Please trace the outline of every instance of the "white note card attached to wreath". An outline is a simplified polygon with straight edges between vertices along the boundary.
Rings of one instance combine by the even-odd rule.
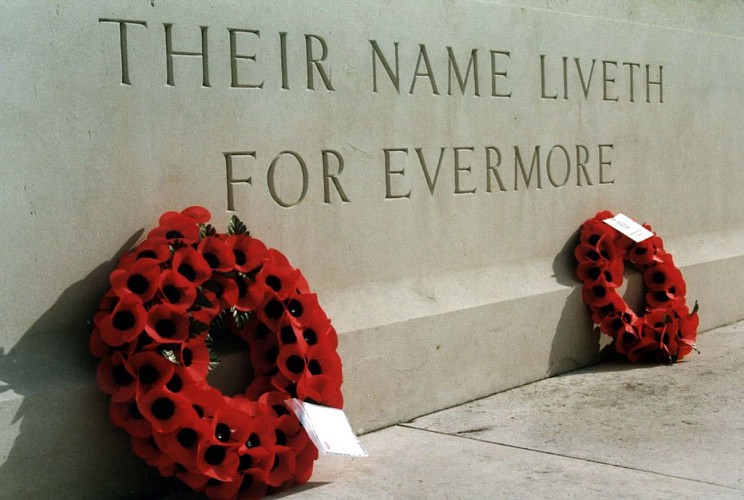
[[[637,243],[644,241],[655,234],[630,218],[618,212],[613,218],[604,219],[604,222],[630,238]]]
[[[286,400],[286,405],[295,413],[318,450],[325,455],[341,455],[355,457],[364,457],[369,456],[355,435],[343,410],[308,403],[295,398]]]

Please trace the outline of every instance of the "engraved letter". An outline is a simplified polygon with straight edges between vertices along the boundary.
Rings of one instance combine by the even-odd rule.
[[[518,172],[521,171],[522,177],[525,182],[526,188],[529,188],[533,173],[536,169],[537,185],[537,189],[542,189],[541,183],[540,166],[540,157],[539,159],[540,145],[534,147],[534,152],[531,163],[529,175],[525,172],[523,161],[520,154],[519,147],[514,145],[515,155],[515,160],[514,191],[518,190]]]
[[[577,186],[582,186],[581,179],[581,173],[583,172],[584,177],[586,180],[588,185],[593,185],[586,169],[586,163],[589,159],[589,151],[587,147],[583,145],[577,145],[576,148]],[[582,150],[583,152],[583,160],[582,157]]]
[[[659,65],[659,73],[658,80],[654,81],[650,80],[650,66],[645,64],[646,72],[646,102],[650,104],[650,85],[657,85],[659,92],[659,103],[663,103],[662,80],[662,74],[663,66]]]
[[[555,187],[560,187],[566,184],[569,178],[571,168],[569,155],[567,151],[562,145],[556,145],[552,147],[547,156],[546,163],[546,169],[549,180],[551,184]],[[564,179],[561,183],[556,183],[551,170],[551,160],[552,154],[556,149],[560,149],[563,153],[565,158],[566,164],[566,171]]]
[[[541,98],[546,99],[557,99],[557,93],[550,96],[546,95],[546,89],[545,66],[545,55],[540,54],[540,65],[541,87]]]
[[[471,164],[466,167],[460,167],[460,151],[469,151],[474,153],[474,147],[454,147],[454,162],[455,184],[455,194],[473,194],[477,191],[475,187],[471,190],[460,190],[460,173],[466,171],[469,175],[471,172]]]
[[[399,78],[399,63],[398,42],[394,42],[395,54],[395,70],[394,74],[390,65],[382,53],[376,41],[374,40],[370,40],[373,50],[372,54],[373,72],[373,92],[377,93],[377,68],[376,61],[379,59],[388,76],[393,84],[397,92],[400,93]]]
[[[452,78],[453,70],[462,95],[464,95],[471,69],[473,69],[474,91],[474,96],[480,96],[479,89],[477,55],[477,49],[472,49],[471,54],[465,74],[464,80],[462,77],[457,64],[456,58],[451,47],[447,47],[448,57],[448,95],[452,95]]]
[[[331,181],[340,197],[343,202],[350,202],[349,198],[346,195],[339,181],[338,176],[343,171],[344,165],[344,161],[341,155],[337,151],[331,150],[322,150],[323,173],[324,187],[324,203],[330,204],[330,185],[329,181]],[[335,174],[329,173],[329,156],[335,156],[337,164],[337,169]]]
[[[238,71],[238,59],[249,60],[255,62],[257,57],[255,55],[245,55],[237,53],[237,33],[250,33],[260,39],[260,31],[256,30],[238,29],[228,28],[230,43],[231,80],[231,87],[236,88],[263,88],[264,82],[262,81],[258,84],[243,84],[239,82]]]
[[[419,44],[419,54],[409,93],[413,94],[416,82],[418,77],[428,77],[434,95],[439,95],[427,52],[425,44]],[[422,59],[426,67],[426,72],[422,73],[419,73],[419,69],[422,61]]]
[[[235,211],[234,202],[233,184],[240,183],[244,183],[252,185],[252,178],[250,177],[243,179],[235,179],[233,173],[233,157],[238,156],[249,156],[256,159],[256,152],[252,151],[248,152],[244,151],[245,152],[227,152],[223,153],[226,161],[227,194],[227,211]]]
[[[391,199],[410,198],[411,192],[410,188],[407,194],[402,195],[392,194],[391,175],[404,175],[405,169],[397,170],[391,170],[390,165],[390,157],[392,152],[400,152],[408,154],[408,148],[383,148],[385,158],[386,194],[385,199]]]
[[[128,54],[127,24],[141,25],[147,28],[147,23],[143,21],[125,20],[117,19],[99,18],[99,23],[118,23],[120,32],[120,46],[121,62],[122,84],[131,85],[129,73]]]
[[[585,83],[585,81],[580,62],[579,58],[574,58],[582,89],[586,100],[590,89],[591,82],[596,61],[595,59],[592,59],[592,63],[589,74],[588,78]]]
[[[486,149],[486,165],[487,187],[487,192],[492,192],[491,172],[493,173],[498,183],[500,191],[507,191],[501,179],[497,169],[501,163],[501,154],[499,149],[490,145]],[[491,153],[496,152],[497,159],[496,163],[492,165],[491,158]]]
[[[511,90],[507,93],[499,93],[497,90],[497,86],[496,82],[498,77],[508,78],[507,71],[500,72],[496,70],[496,56],[499,55],[506,56],[509,60],[510,56],[510,51],[504,51],[490,50],[491,60],[491,67],[492,81],[491,90],[492,88],[491,97],[499,97],[510,98],[512,94]]]
[[[628,66],[629,71],[630,91],[630,102],[635,102],[634,99],[634,67],[640,68],[640,64],[636,63],[624,62],[623,65]]]
[[[303,159],[298,154],[291,151],[282,151],[273,159],[268,170],[267,179],[269,191],[271,196],[276,203],[282,207],[287,208],[294,206],[301,202],[304,198],[307,192],[308,186],[308,173],[306,165]],[[300,166],[302,178],[302,189],[298,199],[293,202],[288,202],[281,199],[277,193],[274,177],[277,164],[283,155],[289,155],[294,157]]]
[[[611,160],[607,161],[604,161],[603,149],[606,148],[612,150],[614,146],[611,144],[598,144],[599,156],[599,184],[614,184],[614,178],[608,181],[604,181],[604,173],[603,166],[611,167]]]
[[[433,181],[427,167],[426,162],[424,158],[422,148],[415,148],[417,155],[425,177],[430,193],[433,195],[442,163],[443,158],[445,149],[443,146],[440,150],[440,153]]]
[[[209,78],[208,53],[208,44],[207,33],[208,27],[204,26],[200,26],[201,34],[201,52],[197,52],[177,51],[173,50],[172,37],[172,24],[168,23],[164,23],[165,32],[166,54],[166,62],[167,76],[166,85],[175,87],[173,69],[173,56],[184,56],[201,57],[202,61],[203,78],[202,87],[210,87]]]
[[[328,57],[328,48],[324,39],[316,35],[305,35],[306,45],[307,82],[307,86],[308,90],[315,90],[314,80],[313,65],[315,66],[326,88],[331,91],[334,91],[329,77],[326,73],[324,68],[321,64]],[[317,40],[320,44],[322,51],[321,56],[316,59],[313,56],[313,40]]]
[[[602,61],[603,75],[603,100],[608,101],[614,101],[616,102],[620,99],[616,96],[613,98],[608,96],[608,83],[616,84],[615,83],[614,73],[612,79],[608,75],[608,66],[611,65],[615,66],[617,69],[617,62],[604,60]]]
[[[289,77],[288,73],[287,52],[287,32],[279,32],[280,44],[280,52],[281,70],[282,84],[281,89],[285,90],[289,90]]]

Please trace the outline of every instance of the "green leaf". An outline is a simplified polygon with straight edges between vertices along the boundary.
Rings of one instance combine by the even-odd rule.
[[[201,286],[202,288],[218,294],[222,291],[222,287],[217,281],[213,280],[210,279],[202,284]]]
[[[232,315],[238,329],[241,330],[243,329],[250,319],[251,316],[249,312],[245,311],[240,311],[233,307],[232,310]]]
[[[212,302],[207,299],[201,292],[198,292],[195,299],[194,304],[194,305],[199,307],[202,308],[210,308],[213,306]]]
[[[192,319],[190,324],[190,328],[189,332],[190,336],[197,336],[203,332],[207,331],[209,329],[209,325],[197,320]]]
[[[697,300],[696,300],[692,311],[691,314],[692,315],[696,314],[698,312],[699,308],[699,304]]]
[[[248,235],[250,234],[247,229],[246,225],[235,215],[233,215],[230,220],[227,231],[228,235],[233,235],[244,234]]]
[[[663,318],[663,322],[664,324],[668,324],[672,322],[672,318],[667,314],[665,314]]]
[[[216,234],[216,229],[210,224],[199,224],[200,232],[200,236],[199,234],[200,239],[202,239],[208,236],[212,236]]]
[[[169,348],[162,347],[157,350],[162,356],[170,362],[176,365],[180,366],[178,359],[174,351]]]

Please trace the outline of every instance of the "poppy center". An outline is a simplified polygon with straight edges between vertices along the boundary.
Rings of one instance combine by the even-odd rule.
[[[174,374],[171,379],[166,385],[166,386],[171,392],[176,393],[180,392],[183,386],[183,382],[181,378],[178,374]]]
[[[282,285],[280,280],[277,276],[273,275],[269,275],[266,279],[266,284],[276,292],[277,292],[281,289]]]
[[[196,278],[196,272],[193,267],[189,264],[183,263],[178,267],[177,272],[183,276],[188,280],[193,282]]]
[[[308,369],[312,375],[317,375],[321,373],[321,368],[320,363],[316,360],[311,360],[308,364]]]
[[[623,344],[628,345],[632,344],[635,340],[635,336],[630,333],[631,332],[627,332],[623,334],[622,340]]]
[[[276,414],[277,416],[281,416],[289,414],[289,410],[285,407],[281,405],[275,405],[271,407],[273,408],[272,409]]]
[[[114,367],[112,374],[113,378],[117,385],[124,386],[131,384],[134,380],[133,376],[126,370],[125,366],[121,364]]]
[[[224,447],[217,445],[212,445],[206,450],[205,455],[205,461],[210,465],[215,466],[219,465],[224,461],[226,453]]]
[[[593,261],[597,261],[598,260],[600,256],[598,252],[592,249],[587,252],[587,257]]]
[[[278,468],[278,467],[280,463],[280,457],[279,455],[275,455],[274,460],[274,462],[271,470],[273,471]]]
[[[236,264],[239,266],[243,266],[247,261],[246,255],[245,254],[242,250],[238,249],[233,249],[233,253],[235,258]]]
[[[653,273],[652,277],[652,281],[656,284],[662,284],[666,281],[666,277],[664,273],[660,271],[657,271]]]
[[[606,291],[605,287],[601,286],[595,286],[593,290],[595,295],[600,298],[604,297],[606,295]]]
[[[127,281],[127,287],[134,293],[138,295],[145,293],[148,289],[149,283],[148,279],[144,276],[140,274],[132,274]]]
[[[149,364],[145,364],[140,367],[138,371],[138,375],[140,380],[143,384],[151,384],[155,382],[159,377],[159,373],[157,369],[153,366]]]
[[[156,399],[153,403],[151,409],[153,414],[157,419],[162,420],[167,420],[171,418],[175,413],[175,403],[169,398],[162,397]]]
[[[283,308],[282,303],[275,299],[273,299],[265,306],[264,311],[268,317],[275,320],[282,316]]]
[[[599,242],[600,236],[597,234],[592,234],[588,239],[588,243],[591,245],[595,245]]]
[[[185,448],[189,448],[193,446],[198,441],[198,436],[195,430],[190,428],[183,428],[177,434],[176,438],[180,445]]]
[[[279,348],[277,346],[273,346],[267,350],[266,353],[266,361],[271,364],[275,363],[279,352]]]
[[[660,291],[656,293],[656,300],[659,302],[666,302],[668,301],[668,297],[666,292],[662,291]]]
[[[203,254],[203,256],[205,260],[212,269],[216,269],[220,264],[219,258],[213,253],[209,252]]]
[[[165,338],[172,338],[176,334],[177,330],[176,326],[174,322],[168,319],[162,319],[157,322],[155,326],[155,330],[160,337]]]
[[[275,430],[276,441],[276,445],[281,446],[286,446],[287,442],[286,436],[284,432],[278,429]]]
[[[297,339],[293,329],[291,326],[287,325],[281,329],[281,339],[284,344],[289,344],[296,343]]]
[[[240,279],[236,281],[236,282],[238,289],[238,294],[241,299],[245,297],[248,290],[248,287],[245,281],[241,279]]]
[[[166,285],[162,290],[164,295],[169,302],[174,304],[178,303],[181,297],[181,292],[176,286],[172,285]]]
[[[248,439],[245,444],[247,448],[252,448],[260,445],[260,439],[258,435],[254,433],[251,433]]]
[[[133,328],[136,322],[136,319],[134,315],[131,311],[119,311],[114,315],[112,323],[115,328],[119,330],[125,331]]]
[[[166,233],[165,238],[167,239],[184,238],[184,236],[179,231],[175,230],[171,230]]]
[[[317,342],[317,336],[316,332],[312,329],[308,328],[303,331],[303,337],[308,345],[315,345]]]
[[[624,324],[621,318],[616,318],[612,321],[611,325],[612,329],[616,331],[621,329],[622,328]]]
[[[189,367],[192,364],[193,360],[193,354],[192,350],[188,348],[184,348],[182,351],[182,361],[185,367]]]
[[[223,423],[219,423],[215,429],[215,436],[218,441],[223,442],[228,442],[230,438],[231,434],[231,430],[229,426]]]
[[[289,301],[287,308],[292,316],[297,317],[301,316],[303,312],[303,308],[302,303],[297,300],[293,299]]]
[[[148,258],[157,259],[157,254],[152,250],[144,250],[137,255],[137,260],[145,258]]]
[[[591,280],[596,280],[600,277],[601,272],[600,268],[596,267],[591,267],[593,268],[590,268],[587,274]]]

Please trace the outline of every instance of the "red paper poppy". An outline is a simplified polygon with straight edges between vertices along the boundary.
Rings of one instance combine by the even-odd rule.
[[[128,294],[121,298],[111,313],[102,315],[100,322],[96,325],[99,327],[102,338],[105,342],[111,346],[120,346],[137,338],[140,332],[144,330],[147,320],[147,313],[139,297],[133,294]]]
[[[143,351],[132,354],[128,361],[132,371],[136,373],[138,392],[143,394],[154,388],[164,386],[174,375],[175,365],[156,352],[150,351]]]
[[[185,397],[175,394],[163,387],[158,388],[154,388],[141,397],[138,396],[138,406],[142,415],[151,423],[153,429],[161,433],[166,433],[171,432],[179,428],[187,426],[199,417],[190,402]]]
[[[148,335],[157,342],[162,343],[181,343],[188,339],[190,324],[188,314],[182,309],[167,303],[154,305],[148,312],[148,320],[145,329]]]
[[[212,276],[212,271],[208,264],[201,254],[191,247],[187,246],[179,249],[174,254],[172,260],[172,268],[182,275],[193,284],[198,287],[206,281]]]
[[[104,357],[99,363],[97,371],[97,380],[99,388],[105,393],[111,395],[112,401],[119,402],[128,401],[134,398],[136,387],[135,373],[127,364],[122,354],[118,352],[114,352],[111,356]]]
[[[343,398],[342,394],[338,388],[338,382],[329,375],[319,375],[315,376],[301,378],[297,385],[297,397],[308,402],[336,408],[342,408],[343,404]]]
[[[198,447],[200,443],[205,443],[209,441],[211,432],[211,428],[206,420],[197,418],[190,421],[180,428],[168,433],[154,433],[153,437],[159,448],[169,455],[176,462],[186,469],[195,470],[196,466]]]
[[[230,248],[228,248],[224,241],[214,236],[210,236],[201,240],[198,245],[198,250],[209,266],[213,271],[228,272],[235,268],[236,260],[234,255]]]
[[[189,340],[181,345],[181,349],[178,352],[178,360],[184,373],[190,379],[196,381],[201,381],[205,379],[208,373],[210,358],[209,351],[204,342],[196,340]]]
[[[197,241],[199,237],[199,227],[194,219],[186,215],[171,212],[167,212],[160,217],[160,225],[152,230],[148,234],[148,239],[165,239],[171,241],[175,241],[179,240],[187,243],[191,243]]]
[[[199,444],[197,455],[197,466],[198,470],[207,476],[222,481],[228,481],[233,480],[237,475],[237,471],[239,464],[239,459],[236,445],[226,445],[215,442],[212,440]]]
[[[158,447],[152,436],[147,438],[132,437],[132,446],[135,454],[146,461],[150,465],[156,467],[166,467],[174,465],[175,463],[171,458]]]
[[[109,406],[109,413],[112,423],[118,427],[122,428],[129,434],[134,437],[141,437],[145,438],[151,436],[152,432],[152,428],[150,423],[140,412],[136,401],[120,402],[116,402],[112,401]]]
[[[296,464],[296,456],[293,450],[285,446],[276,446],[274,449],[274,461],[266,479],[266,484],[270,486],[279,487],[286,481],[287,481],[294,475]]]
[[[134,265],[136,261],[145,258],[154,260],[161,264],[167,261],[170,257],[170,249],[168,240],[157,238],[148,238],[141,243],[136,247],[122,256],[119,261],[117,267],[121,269],[129,268]]]
[[[235,260],[235,269],[243,273],[248,273],[254,270],[264,263],[267,257],[267,247],[259,240],[244,234],[228,236],[225,240],[225,244],[233,253]]]
[[[167,270],[162,273],[159,285],[159,290],[165,302],[176,308],[185,312],[193,305],[197,295],[196,287],[181,274],[173,270]]]
[[[266,291],[266,287],[257,282],[253,282],[246,278],[238,276],[235,280],[237,287],[238,295],[234,306],[241,311],[254,311],[262,302]]]

